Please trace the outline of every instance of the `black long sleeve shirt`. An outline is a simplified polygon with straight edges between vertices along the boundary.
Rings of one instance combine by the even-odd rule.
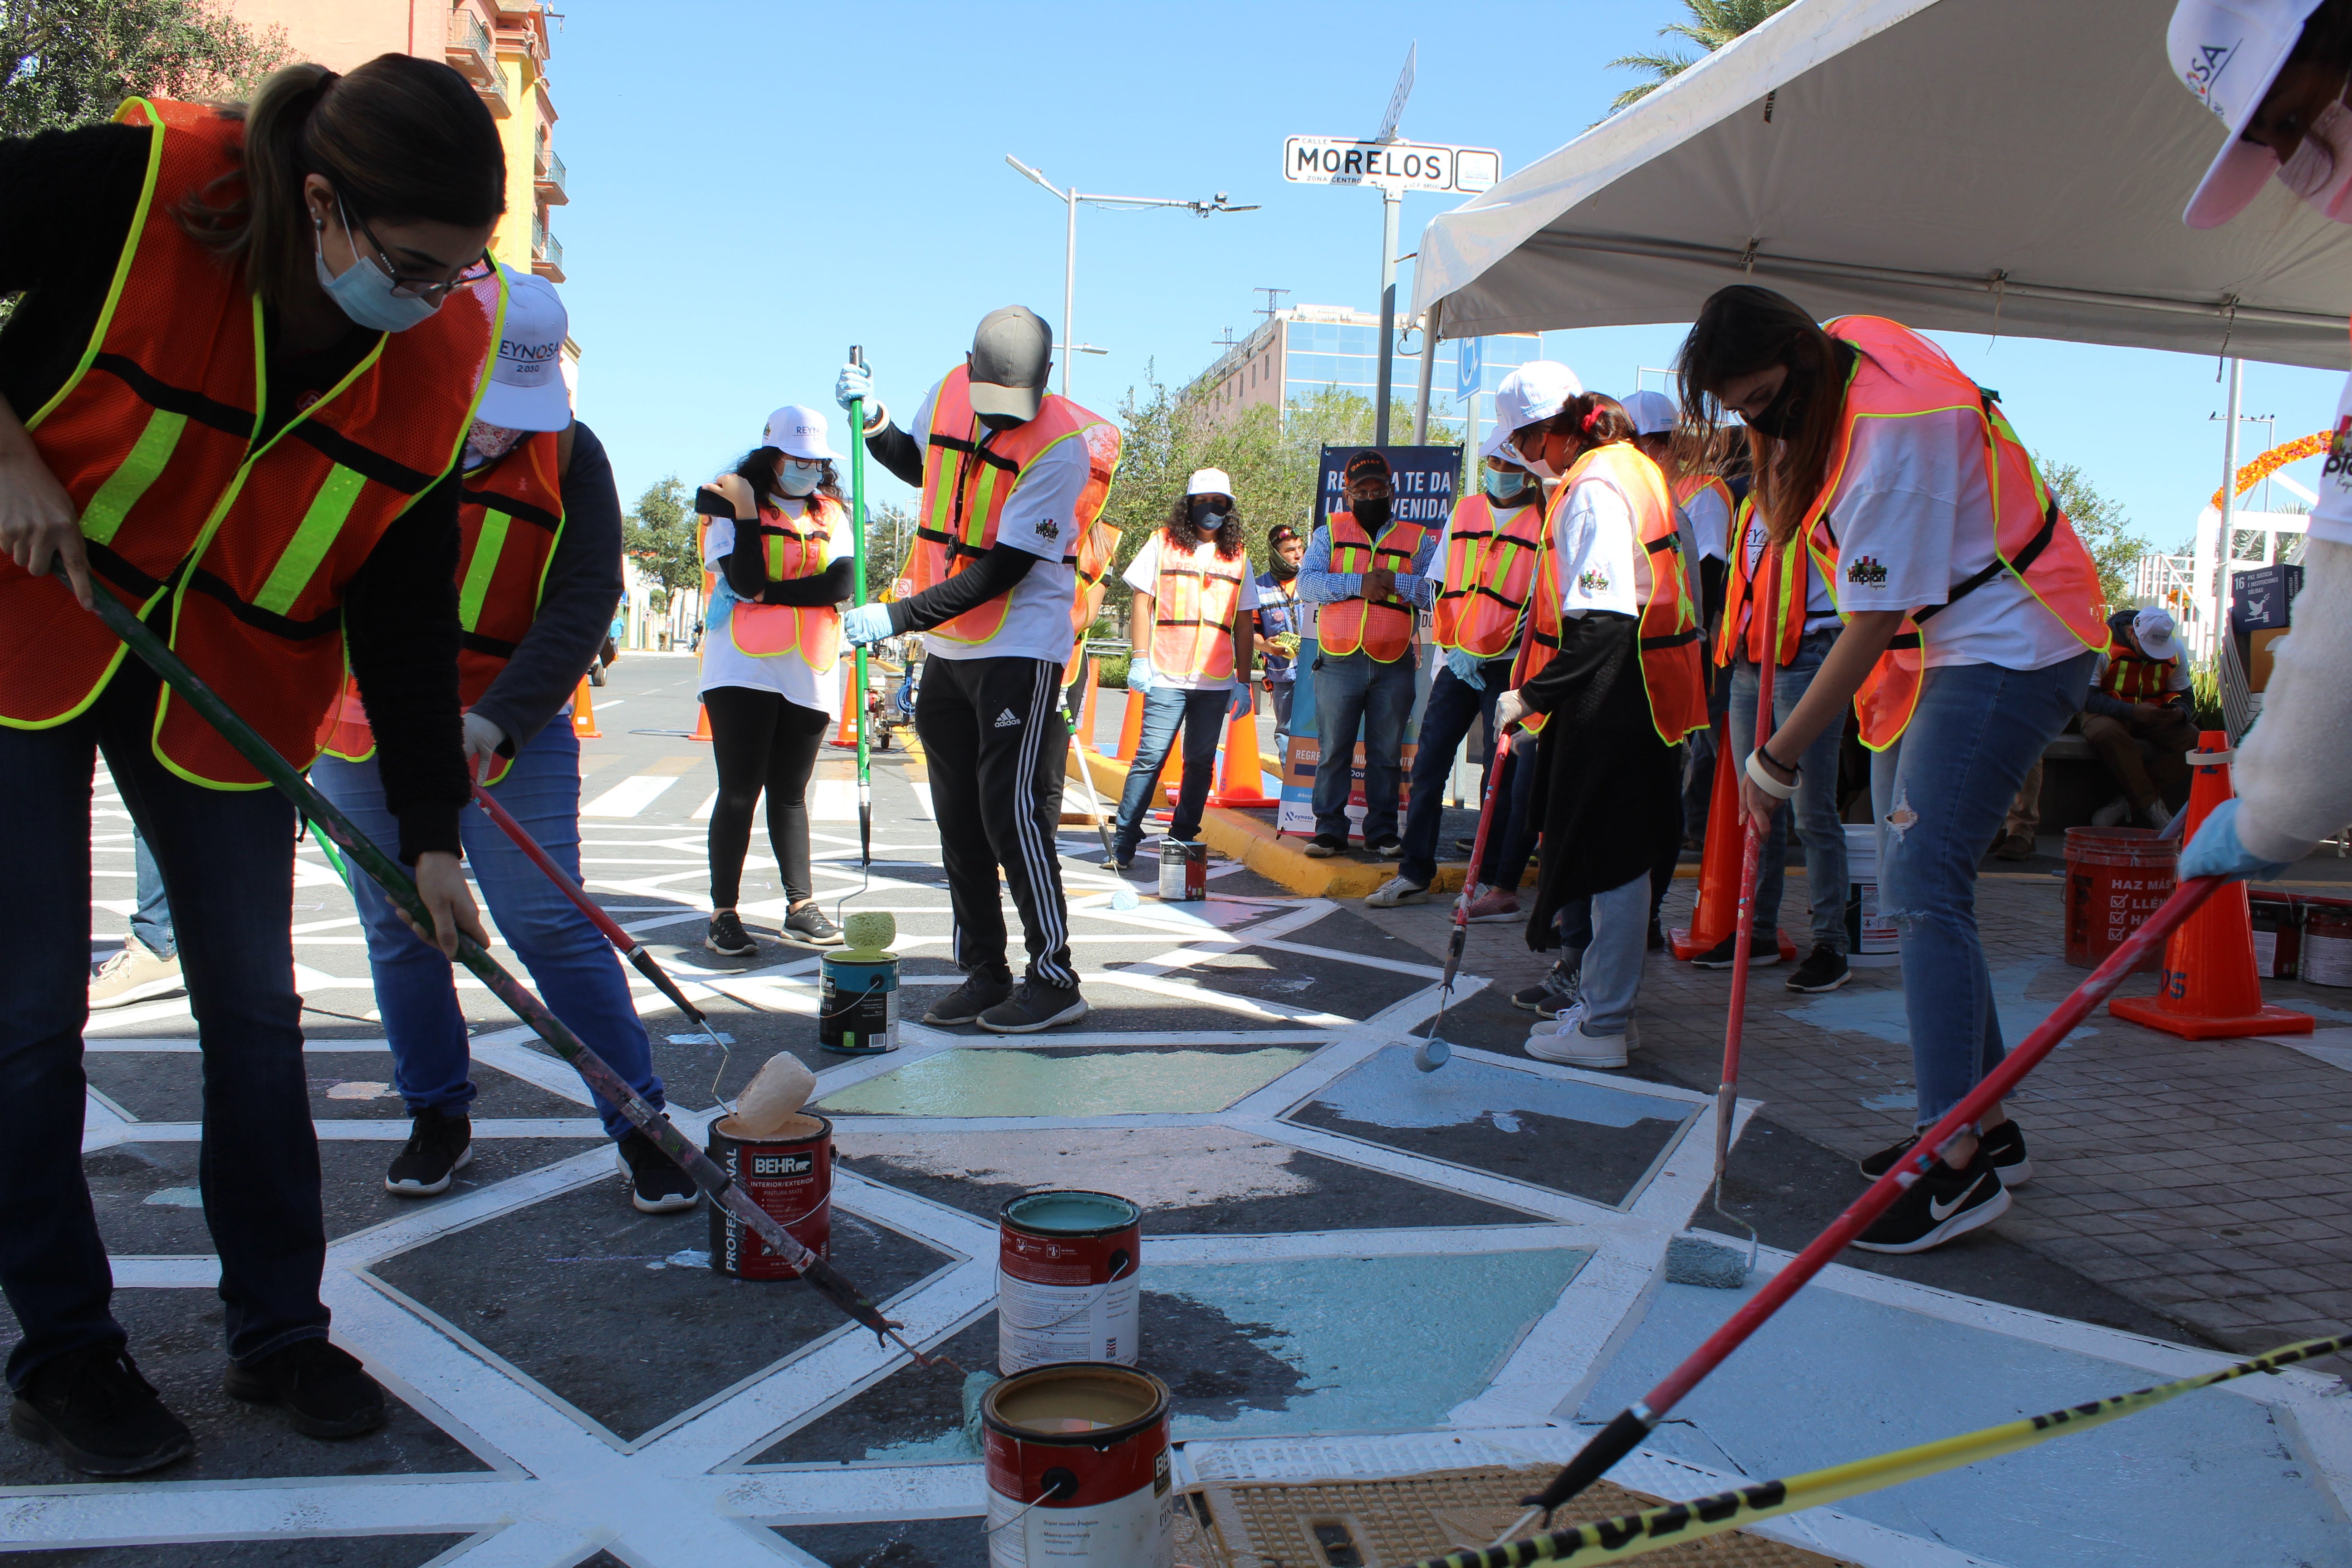
[[[385,532],[346,588],[341,615],[350,658],[378,742],[379,768],[387,804],[401,822],[399,854],[407,861],[428,850],[459,851],[457,816],[469,795],[458,721],[457,665],[459,634],[456,583],[458,489],[454,472],[424,491]],[[0,337],[0,393],[26,419],[66,383],[95,328],[139,202],[152,132],[109,123],[0,141],[0,294],[24,293]],[[356,327],[324,352],[297,356],[281,352],[274,314],[264,323],[268,397],[260,439],[266,440],[318,395],[331,389],[373,346],[378,335]]]

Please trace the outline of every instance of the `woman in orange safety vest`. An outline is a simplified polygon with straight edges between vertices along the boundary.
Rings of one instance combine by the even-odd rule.
[[[0,1095],[13,1113],[0,1152],[0,1279],[21,1331],[7,1358],[16,1429],[88,1475],[133,1475],[185,1457],[194,1442],[128,1357],[80,1162],[93,757],[100,752],[166,881],[205,1067],[203,1197],[221,1274],[232,1396],[284,1405],[300,1433],[340,1437],[382,1424],[384,1397],[356,1360],[331,1344],[320,1285],[326,1245],[291,934],[294,808],[84,607],[105,593],[131,608],[282,754],[307,766],[349,663],[375,714],[387,801],[445,955],[460,931],[487,942],[459,866],[458,815],[468,796],[457,707],[457,462],[497,345],[505,292],[485,254],[507,190],[498,126],[465,79],[439,62],[388,54],[343,75],[310,64],[274,73],[247,107],[128,100],[110,122],[0,143],[0,294],[24,292],[0,345],[0,818],[10,824],[18,882],[0,918]]]
[[[699,492],[697,505],[707,516],[702,554],[713,577],[699,691],[709,718],[719,784],[708,834],[713,910],[705,945],[725,956],[745,956],[758,950],[737,914],[740,876],[757,802],[765,790],[769,835],[788,903],[778,932],[785,941],[817,947],[838,945],[843,937],[814,897],[806,794],[820,747],[843,713],[844,669],[837,605],[852,595],[854,526],[840,493],[826,416],[806,405],[787,405],[771,416],[760,447]]]
[[[1197,838],[1223,725],[1251,710],[1257,586],[1244,546],[1242,517],[1226,474],[1214,468],[1193,472],[1184,493],[1174,500],[1164,525],[1139,550],[1122,575],[1134,593],[1131,623],[1136,651],[1129,665],[1128,689],[1144,694],[1146,703],[1138,748],[1124,786],[1113,832],[1108,869],[1124,875],[1143,837],[1143,823],[1180,725],[1184,734],[1181,780],[1168,837],[1180,842]]]
[[[1849,316],[1821,326],[1782,295],[1738,284],[1708,300],[1680,352],[1684,409],[1708,425],[1720,408],[1738,412],[1748,425],[1759,507],[1775,552],[1795,540],[1830,567],[1844,627],[1801,700],[1763,744],[1743,743],[1743,811],[1759,832],[1797,788],[1801,763],[1853,701],[1873,761],[1880,905],[1898,925],[1920,1129],[1941,1118],[2004,1054],[1973,904],[1976,868],[2028,770],[2078,709],[2107,633],[2095,567],[1998,406],[1931,342],[1887,320]],[[1921,1251],[1995,1219],[2011,1203],[2002,1183],[2029,1173],[2021,1135],[1999,1110],[1958,1141],[1856,1244],[1871,1250]],[[1868,1174],[1881,1174],[1911,1146],[1907,1139],[1862,1163]]]
[[[1536,361],[1507,376],[1496,395],[1497,426],[1509,428],[1517,459],[1540,479],[1557,479],[1514,685],[1496,708],[1500,727],[1529,720],[1540,730],[1534,791],[1543,831],[1538,885],[1528,928],[1531,947],[1559,945],[1556,920],[1579,902],[1589,905],[1592,935],[1580,960],[1580,999],[1534,1028],[1526,1048],[1539,1058],[1591,1068],[1623,1068],[1631,1046],[1652,901],[1652,867],[1680,835],[1678,743],[1707,722],[1696,580],[1664,474],[1631,442],[1634,427],[1614,398],[1583,392],[1568,366]]]

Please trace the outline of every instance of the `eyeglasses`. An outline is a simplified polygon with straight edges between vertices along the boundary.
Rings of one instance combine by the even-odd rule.
[[[363,236],[374,254],[373,261],[393,281],[393,293],[399,297],[422,299],[438,304],[453,291],[487,280],[496,273],[496,264],[487,250],[455,276],[446,279],[403,275],[363,218],[354,221],[338,191],[338,210],[349,237]]]

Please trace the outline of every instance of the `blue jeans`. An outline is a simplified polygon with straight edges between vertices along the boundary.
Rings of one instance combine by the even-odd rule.
[[[1315,708],[1319,761],[1311,799],[1317,836],[1346,840],[1349,832],[1347,810],[1353,785],[1353,752],[1360,730],[1365,757],[1363,842],[1368,846],[1397,835],[1399,793],[1402,783],[1402,747],[1416,694],[1417,662],[1410,650],[1393,662],[1381,663],[1360,652],[1343,656],[1320,653],[1314,662]]]
[[[7,1355],[7,1382],[19,1389],[36,1367],[61,1353],[126,1339],[110,1310],[110,1272],[83,1173],[80,1146],[86,1108],[81,1036],[86,1023],[90,884],[89,830],[94,755],[99,750],[177,898],[181,954],[202,1050],[204,1130],[198,1169],[205,1220],[221,1264],[228,1353],[248,1361],[329,1331],[330,1314],[319,1297],[325,1247],[319,1160],[303,1055],[290,936],[295,815],[278,792],[204,789],[168,772],[150,750],[157,679],[131,658],[83,714],[47,730],[0,729],[0,819],[9,824],[15,880],[0,916],[0,1100],[11,1117],[0,1147],[0,1282],[23,1335]]]
[[[1157,792],[1162,769],[1181,725],[1183,732],[1181,779],[1169,836],[1182,842],[1196,838],[1213,777],[1217,746],[1233,697],[1229,686],[1195,691],[1156,684],[1147,694],[1137,752],[1125,783],[1112,836],[1112,849],[1118,860],[1130,861],[1144,835],[1144,817]]]
[[[1588,923],[1590,941],[1580,952],[1572,947],[1562,954],[1571,968],[1580,967],[1580,994],[1584,1004],[1587,1032],[1599,1036],[1623,1034],[1635,1014],[1646,950],[1646,939],[1653,892],[1653,876],[1647,870],[1619,887],[1591,897],[1587,902],[1585,921],[1562,921],[1561,924]]]
[[[1494,767],[1493,744],[1495,707],[1502,690],[1508,687],[1512,658],[1508,657],[1485,662],[1479,671],[1485,689],[1474,688],[1442,667],[1434,676],[1418,730],[1418,746],[1404,822],[1400,875],[1426,888],[1434,876],[1444,805],[1444,787],[1457,752],[1476,717],[1486,719],[1486,752],[1483,759],[1480,800],[1484,802],[1486,775]],[[1489,858],[1496,839],[1509,839],[1511,826],[1509,794],[1505,791],[1496,801],[1495,818],[1488,827]]]
[[[577,1036],[655,1108],[665,1104],[662,1083],[653,1071],[649,1039],[632,1001],[620,959],[602,934],[481,810],[468,805],[459,818],[466,857],[499,936],[522,959],[541,998]],[[462,1114],[474,1100],[466,1021],[458,1005],[450,961],[410,932],[375,884],[361,877],[354,890],[365,928],[377,1002],[394,1058],[395,1082],[412,1116],[430,1108]],[[579,880],[579,744],[568,723],[551,722],[520,752],[493,795],[567,874]],[[313,784],[379,845],[397,842],[397,822],[385,806],[375,763],[321,758],[312,768]],[[607,1133],[617,1140],[634,1129],[616,1109],[598,1096],[594,1102]]]
[[[1276,680],[1269,677],[1266,683],[1266,691],[1271,704],[1274,721],[1274,744],[1271,749],[1277,758],[1286,757],[1286,742],[1290,729],[1296,682],[1288,677]]]
[[[171,910],[162,874],[153,855],[134,824],[134,851],[137,908],[131,920],[131,933],[151,952],[167,959],[176,952]]]
[[[2039,670],[2021,671],[1981,663],[1927,668],[1911,722],[1896,743],[1874,757],[1871,792],[1878,827],[1880,905],[1898,929],[1917,1101],[1916,1124],[1923,1129],[1942,1117],[2003,1058],[2005,1051],[1973,906],[1977,867],[2030,767],[2080,708],[2096,655],[2087,652]]]
[[[1848,950],[1844,917],[1848,879],[1844,830],[1838,815],[1837,789],[1843,721],[1829,726],[1799,758],[1781,757],[1801,768],[1796,795],[1776,811],[1771,830],[1764,845],[1752,921],[1758,940],[1769,940],[1777,928],[1783,889],[1786,847],[1793,814],[1797,834],[1803,845],[1811,900],[1811,944],[1843,953]],[[1803,636],[1792,663],[1776,670],[1773,699],[1774,726],[1785,722],[1809,688],[1839,633],[1834,627]],[[1760,671],[1742,657],[1732,671],[1727,762],[1741,766],[1754,745]]]

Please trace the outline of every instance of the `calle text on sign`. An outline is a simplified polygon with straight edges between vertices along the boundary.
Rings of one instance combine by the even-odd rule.
[[[1476,194],[1491,187],[1499,180],[1499,154],[1496,150],[1394,141],[1296,136],[1286,139],[1284,158],[1284,178],[1294,183],[1368,184],[1388,189]]]

